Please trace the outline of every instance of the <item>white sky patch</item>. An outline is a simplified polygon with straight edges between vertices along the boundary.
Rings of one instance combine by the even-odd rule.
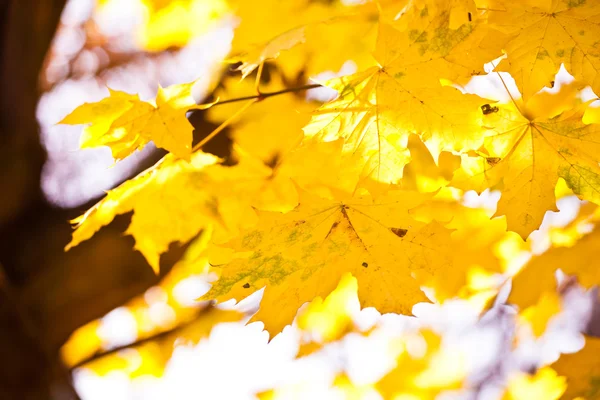
[[[120,307],[115,309],[102,318],[100,326],[98,329],[98,336],[102,339],[105,344],[105,347],[110,348],[116,347],[134,342],[137,337],[137,324],[134,316],[126,307]]]
[[[207,292],[210,288],[210,284],[206,280],[205,275],[193,275],[186,278],[177,283],[173,289],[173,296],[178,303],[184,306],[193,306],[199,303],[197,299]]]
[[[357,66],[354,62],[349,60],[344,63],[338,72],[328,71],[319,74],[311,78],[311,82],[324,83],[329,80],[340,77],[352,74],[357,72]],[[307,92],[307,99],[323,102],[333,100],[339,94],[334,90],[328,87],[323,86],[323,87],[312,89]]]

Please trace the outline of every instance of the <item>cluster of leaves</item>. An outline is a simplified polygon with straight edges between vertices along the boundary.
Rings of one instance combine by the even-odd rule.
[[[105,100],[77,108],[61,122],[85,125],[83,147],[109,146],[116,161],[152,142],[170,152],[159,163],[108,193],[107,197],[79,218],[69,248],[89,238],[117,215],[134,211],[128,233],[156,272],[162,255],[172,242],[194,242],[197,253],[194,262],[219,276],[202,300],[240,300],[265,287],[259,310],[249,321],[261,321],[272,337],[292,323],[301,305],[311,302],[297,317],[298,326],[319,339],[302,347],[301,355],[356,331],[346,308],[348,297],[357,295],[362,307],[375,307],[379,312],[410,315],[416,303],[465,298],[482,312],[492,306],[504,285],[514,277],[509,303],[519,308],[518,323],[542,337],[550,320],[561,311],[562,299],[554,273],[560,269],[588,289],[600,283],[597,265],[599,212],[590,204],[570,225],[552,233],[550,249],[522,264],[522,252],[531,252],[530,233],[539,228],[547,211],[556,211],[556,194],[570,193],[593,203],[600,199],[600,114],[592,101],[582,101],[582,91],[587,87],[600,94],[600,3],[595,1],[535,0],[516,2],[505,0],[381,0],[352,5],[307,0],[250,2],[233,0],[214,4],[214,10],[228,10],[240,18],[234,37],[231,61],[238,61],[244,80],[228,79],[216,90],[218,101],[198,106],[191,95],[194,82],[159,89],[154,103],[143,102],[136,96],[112,90]],[[468,384],[457,355],[444,349],[440,336],[424,329],[398,339],[391,348],[398,366],[372,387],[359,387],[341,374],[337,386],[350,395],[376,389],[384,398],[434,398],[442,391],[462,388]],[[593,381],[599,365],[588,366],[598,340],[590,337],[580,353],[563,356],[552,366],[537,365],[533,374],[511,375],[505,394],[508,399],[595,397]],[[338,71],[350,59],[358,72],[321,83],[338,94],[325,103],[303,93],[321,85],[306,85],[306,77],[325,71]],[[210,119],[223,124],[195,146],[187,111],[206,108]],[[203,145],[227,126],[234,142],[231,161],[201,151]],[[472,190],[481,193],[488,188],[501,193],[495,214],[465,205],[463,194]],[[481,85],[466,85],[479,79],[503,84],[482,93]],[[571,81],[554,84],[561,65],[572,77]],[[264,82],[265,61],[270,61],[268,83]],[[426,352],[410,350],[425,343]],[[521,94],[508,90],[514,84]],[[278,396],[276,390],[262,395]]]

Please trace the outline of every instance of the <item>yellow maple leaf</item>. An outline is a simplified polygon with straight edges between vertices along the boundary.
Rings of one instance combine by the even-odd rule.
[[[430,25],[419,29],[398,30],[386,23],[381,23],[375,56],[379,65],[350,76],[329,81],[325,84],[339,92],[338,98],[326,104],[316,111],[311,123],[304,128],[308,140],[330,141],[342,137],[345,141],[344,152],[356,159],[354,163],[363,168],[363,175],[377,181],[396,184],[402,176],[402,168],[410,159],[406,150],[409,133],[419,134],[436,159],[443,150],[466,150],[479,148],[483,142],[481,123],[483,115],[479,107],[487,102],[476,95],[463,94],[453,87],[441,85],[440,78],[452,80],[465,78],[482,71],[483,64],[500,52],[500,48],[474,57],[470,53],[471,49],[482,41],[487,40],[490,33],[484,24],[475,22],[464,24],[455,30],[449,29],[449,9],[445,8],[433,20]]]
[[[599,398],[600,394],[600,363],[598,357],[600,350],[600,339],[595,337],[586,336],[585,341],[585,345],[582,349],[575,353],[569,354],[563,354],[551,367],[555,369],[557,373],[564,376],[568,385],[563,397],[565,399],[572,399],[576,398],[584,400],[594,400]]]
[[[411,314],[412,305],[428,300],[411,274],[416,271],[427,271],[431,274],[447,265],[450,250],[449,231],[436,222],[423,223],[408,217],[407,210],[423,201],[424,195],[399,191],[373,201],[370,197],[355,198],[344,202],[325,200],[304,192],[301,196],[299,206],[288,214],[259,212],[259,223],[255,229],[245,232],[226,246],[237,250],[236,255],[228,262],[214,267],[220,277],[203,298],[222,301],[234,298],[239,300],[266,286],[260,310],[252,319],[264,322],[267,331],[275,335],[292,321],[297,309],[304,303],[318,296],[325,297],[334,290],[341,276],[350,271],[358,281],[359,298],[363,307],[373,306],[382,312],[396,312]]]
[[[564,377],[558,376],[556,371],[548,367],[540,369],[533,375],[529,375],[521,373],[512,376],[509,380],[508,388],[502,400],[522,400],[537,399],[558,400],[566,390],[566,381]]]
[[[505,104],[489,105],[485,107],[486,118],[484,122],[489,128],[484,144],[485,152],[464,164],[469,171],[466,178],[457,173],[452,184],[465,189],[479,189],[493,187],[502,181],[502,196],[498,204],[497,215],[506,215],[509,229],[518,233],[524,238],[539,227],[547,210],[557,211],[554,190],[559,177],[564,179],[571,190],[581,198],[593,201],[600,200],[600,172],[597,155],[600,151],[600,124],[584,124],[581,119],[588,105],[577,102],[576,83],[563,85],[558,93],[541,92],[532,97],[524,104],[520,102]]]
[[[144,146],[152,140],[156,146],[166,149],[178,157],[190,160],[193,128],[186,117],[186,112],[193,109],[206,109],[212,105],[197,105],[191,93],[194,82],[183,84],[173,85],[165,88],[159,87],[156,99],[154,104],[140,100],[138,96],[116,91],[110,90],[110,96],[96,103],[88,103],[81,105],[58,123],[71,125],[92,124],[85,129],[81,144],[81,148],[104,146],[109,146],[116,161],[122,159]]]
[[[600,92],[600,47],[598,41],[600,34],[600,4],[595,1],[573,0],[530,0],[517,2],[508,0],[490,0],[488,6],[489,23],[512,37],[505,47],[507,58],[500,63],[497,70],[510,72],[526,100],[545,86],[553,86],[554,77],[562,64],[579,81],[592,86],[596,93]]]

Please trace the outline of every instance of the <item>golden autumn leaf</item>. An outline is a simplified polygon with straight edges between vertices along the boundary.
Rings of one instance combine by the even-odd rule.
[[[214,266],[220,277],[203,298],[221,301],[232,299],[240,300],[257,290],[266,287],[259,312],[252,319],[264,322],[266,330],[275,335],[292,321],[297,309],[304,303],[318,296],[324,297],[333,291],[342,276],[349,271],[358,281],[358,292],[362,307],[375,307],[382,312],[396,312],[411,314],[412,305],[427,300],[413,276],[416,271],[428,276],[445,267],[449,257],[449,231],[436,222],[423,223],[410,218],[407,211],[423,201],[424,196],[416,193],[397,191],[375,201],[371,197],[356,198],[343,202],[321,199],[304,192],[296,209],[286,214],[258,212],[259,222],[256,228],[244,232],[226,246],[236,250],[237,254],[227,263]]]
[[[545,86],[553,86],[554,77],[562,63],[581,84],[591,85],[596,92],[600,93],[600,44],[597,39],[600,35],[600,5],[597,1],[574,0],[531,0],[515,2],[508,0],[490,0],[487,6],[490,24],[511,37],[505,48],[507,58],[500,63],[497,70],[510,72],[526,100]]]
[[[600,363],[598,356],[600,349],[600,339],[595,337],[586,336],[584,348],[575,353],[569,354],[563,354],[551,367],[555,369],[558,374],[562,375],[566,378],[567,388],[562,399],[575,399],[594,400],[600,398]]]
[[[194,82],[184,84],[174,85],[165,88],[159,87],[155,103],[146,102],[139,99],[138,95],[132,95],[122,92],[110,90],[110,96],[98,102],[83,104],[58,123],[72,125],[91,124],[85,128],[81,148],[104,146],[109,146],[116,161],[122,159],[144,146],[152,140],[156,146],[166,149],[178,157],[190,160],[193,128],[186,117],[186,112],[195,109],[206,109],[212,105],[197,105],[191,93]]]
[[[500,47],[471,54],[471,50],[482,42],[495,43],[493,36],[485,25],[475,21],[461,25],[458,29],[449,29],[450,12],[447,6],[440,9],[433,19],[428,15],[423,17],[429,23],[419,29],[399,30],[386,23],[380,24],[375,57],[378,65],[350,76],[329,81],[325,84],[339,92],[338,98],[321,107],[304,130],[309,140],[328,141],[342,137],[345,141],[344,152],[357,159],[352,163],[362,167],[362,175],[376,181],[397,183],[402,176],[402,169],[410,159],[406,150],[409,133],[419,134],[432,152],[435,160],[443,150],[466,150],[479,148],[483,142],[482,115],[480,107],[488,102],[478,96],[461,93],[458,89],[440,84],[440,79],[453,80],[465,79],[483,71],[483,64],[500,55]]]
[[[486,153],[473,158],[464,164],[464,169],[468,171],[466,178],[457,174],[452,184],[465,189],[472,188],[479,189],[493,187],[502,181],[502,196],[498,204],[497,215],[506,215],[509,229],[518,233],[524,238],[539,227],[547,210],[557,211],[554,189],[559,178],[563,178],[571,190],[581,198],[593,201],[600,200],[600,169],[597,156],[600,150],[600,124],[585,124],[581,121],[588,104],[579,102],[575,83],[562,85],[558,93],[541,92],[533,96],[525,103],[515,103],[487,105],[484,123],[490,129],[486,135],[484,145]]]

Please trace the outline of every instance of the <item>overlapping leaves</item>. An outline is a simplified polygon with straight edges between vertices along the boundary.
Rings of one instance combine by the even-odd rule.
[[[599,4],[582,1],[489,1],[482,4],[466,1],[419,0],[347,6],[299,0],[292,2],[261,2],[278,11],[272,15],[246,2],[229,2],[242,19],[232,46],[244,76],[263,68],[266,61],[279,57],[265,90],[285,90],[280,97],[260,94],[260,72],[255,83],[226,81],[218,93],[224,98],[253,97],[254,105],[231,126],[236,164],[228,167],[211,155],[191,150],[191,127],[184,114],[198,107],[191,97],[191,83],[159,90],[155,105],[141,101],[135,96],[113,91],[108,99],[76,109],[63,123],[91,123],[84,136],[83,146],[109,145],[118,160],[151,141],[171,152],[161,164],[110,192],[105,199],[79,219],[71,246],[89,238],[116,215],[134,211],[128,232],[151,265],[158,271],[160,255],[174,242],[188,242],[202,232],[210,238],[206,255],[218,277],[204,299],[240,300],[265,287],[260,310],[255,316],[273,336],[293,321],[299,306],[318,298],[300,318],[300,325],[308,329],[310,316],[328,315],[341,332],[349,326],[349,318],[326,309],[353,274],[362,307],[375,306],[379,311],[409,314],[417,302],[484,296],[488,302],[516,269],[509,267],[523,249],[523,239],[540,227],[546,211],[556,210],[555,187],[560,178],[581,199],[598,202],[600,190],[600,128],[597,110],[581,99],[581,88],[589,84],[598,93]],[[597,216],[584,220],[594,226],[590,232],[563,232],[572,239],[554,245],[545,253],[533,256],[517,274],[509,301],[520,308],[520,320],[529,324],[535,337],[543,336],[552,317],[563,309],[554,274],[560,269],[587,288],[600,284],[595,268],[598,241]],[[422,336],[433,353],[420,358],[401,351],[397,368],[418,366],[414,375],[391,372],[394,384],[377,388],[385,396],[414,395],[432,399],[442,389],[460,388],[464,377],[459,373],[435,387],[435,366],[440,345],[437,336],[424,331]],[[304,73],[335,71],[349,58],[361,67],[358,73],[324,82],[338,97],[317,108],[288,83]],[[510,91],[508,102],[496,102],[460,90],[472,76],[486,73],[483,65],[502,57],[491,65],[512,75],[523,98]],[[557,399],[564,391],[564,379],[548,368],[531,375],[519,375],[510,380],[505,398],[517,399],[541,395]],[[468,190],[496,189],[502,192],[495,215],[462,205],[461,196]],[[576,79],[553,90],[537,91],[552,86],[561,63]],[[222,122],[235,112],[234,100],[227,106],[216,104],[209,117]],[[378,31],[372,60],[367,62],[369,37]],[[324,325],[325,341],[341,337]],[[568,393],[586,395],[578,384]],[[337,32],[335,40],[323,34],[330,28]],[[365,41],[353,40],[358,31]],[[418,376],[429,373],[426,384]],[[558,372],[574,381],[564,369]],[[502,77],[503,91],[510,89]]]

